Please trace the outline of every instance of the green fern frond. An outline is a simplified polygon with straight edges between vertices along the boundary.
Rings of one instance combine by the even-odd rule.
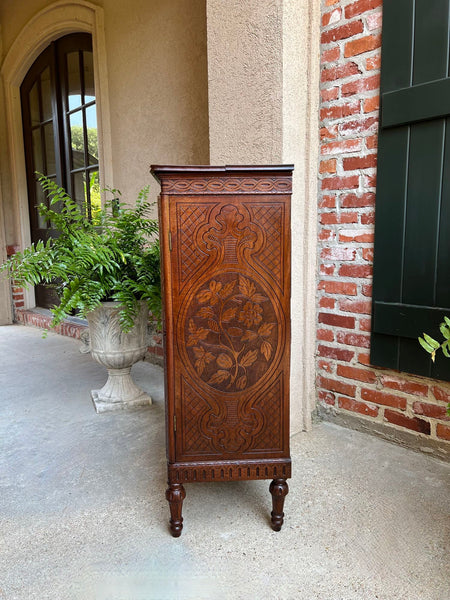
[[[154,315],[161,315],[161,291],[158,234],[158,222],[150,217],[153,205],[147,201],[151,187],[145,186],[139,193],[135,207],[128,206],[121,202],[117,203],[108,200],[93,224],[87,217],[87,210],[79,205],[54,181],[38,173],[38,178],[49,199],[49,207],[41,203],[38,213],[60,233],[58,237],[36,243],[16,254],[0,267],[0,273],[6,273],[20,285],[52,284],[57,287],[60,304],[52,309],[54,326],[75,310],[83,317],[103,301],[113,299],[122,304],[120,320],[124,329],[129,330],[138,309],[138,300],[145,300]],[[118,189],[108,189],[116,199],[121,195]]]

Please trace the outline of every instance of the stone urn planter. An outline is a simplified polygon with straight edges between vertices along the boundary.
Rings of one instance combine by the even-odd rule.
[[[147,347],[147,331],[148,309],[145,302],[141,302],[135,324],[129,332],[125,333],[121,328],[119,321],[120,304],[116,302],[104,302],[97,308],[87,314],[90,335],[91,355],[95,360],[108,369],[108,380],[101,390],[92,390],[91,395],[97,413],[108,411],[119,410],[137,406],[148,405],[152,403],[151,397],[134,383],[131,376],[131,367],[144,357]]]

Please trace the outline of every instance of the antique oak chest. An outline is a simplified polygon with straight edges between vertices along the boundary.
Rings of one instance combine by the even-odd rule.
[[[278,532],[283,522],[283,503],[288,490],[286,479],[290,477],[289,426],[290,280],[290,201],[293,165],[280,166],[236,166],[214,167],[152,166],[152,173],[160,183],[160,238],[162,255],[168,484],[166,495],[171,511],[170,529],[173,536],[180,536],[182,528],[182,503],[185,497],[184,484],[194,482],[264,479],[271,479],[272,508],[271,527]]]

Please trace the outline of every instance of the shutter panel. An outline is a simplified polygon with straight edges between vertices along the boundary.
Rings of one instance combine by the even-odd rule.
[[[450,117],[449,34],[450,0],[385,0],[383,4],[383,26],[381,84],[381,103],[377,182],[371,358],[372,364],[450,381],[450,360],[438,355],[435,365],[416,340],[424,331],[441,340],[438,326],[445,316],[450,316]]]

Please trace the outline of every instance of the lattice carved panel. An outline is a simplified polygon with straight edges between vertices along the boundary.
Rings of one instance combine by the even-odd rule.
[[[275,203],[271,206],[263,205],[250,205],[249,208],[254,219],[264,231],[264,243],[259,252],[255,255],[255,259],[265,270],[268,275],[275,280],[277,284],[281,287],[284,275],[284,271],[283,242],[282,238],[284,214],[284,206]]]
[[[252,450],[265,449],[269,449],[274,451],[278,451],[282,450],[282,415],[280,412],[280,406],[282,406],[283,390],[282,382],[279,378],[270,389],[263,395],[258,403],[258,409],[263,416],[264,424],[260,434],[256,436],[252,444]]]
[[[179,266],[182,282],[193,276],[207,256],[199,247],[196,243],[196,237],[198,229],[207,222],[210,208],[208,205],[200,204],[193,205],[189,204],[178,203],[176,212],[177,224],[177,229],[180,241]]]
[[[216,452],[211,442],[211,437],[206,434],[201,428],[202,419],[207,414],[211,414],[211,405],[205,398],[200,395],[182,378],[181,381],[181,387],[183,414],[183,445],[185,454],[214,454]]]

